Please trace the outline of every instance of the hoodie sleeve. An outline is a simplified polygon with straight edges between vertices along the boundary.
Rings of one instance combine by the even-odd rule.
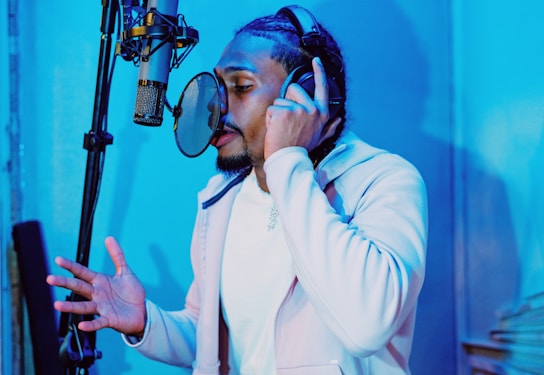
[[[298,147],[290,147],[275,152],[265,163],[267,184],[278,210],[295,266],[296,276],[322,319],[351,352],[359,356],[366,356],[386,345],[415,307],[424,278],[427,224],[426,192],[422,178],[416,169],[402,158],[388,153],[380,153],[366,160],[355,163],[322,189],[318,183],[314,169],[305,149]]]
[[[140,340],[133,337],[122,335],[124,342],[137,350],[142,354],[152,359],[173,365],[187,367],[191,367],[193,361],[195,357],[196,339],[195,331],[196,317],[191,315],[190,310],[178,311],[165,311],[150,301],[146,301],[147,319],[144,335]]]

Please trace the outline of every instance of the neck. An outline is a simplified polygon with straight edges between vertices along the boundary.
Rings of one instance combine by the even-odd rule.
[[[258,184],[261,189],[266,192],[269,193],[269,191],[266,182],[266,175],[263,168],[255,166],[254,169]]]

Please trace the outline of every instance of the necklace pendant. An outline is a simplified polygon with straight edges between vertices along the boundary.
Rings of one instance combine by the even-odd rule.
[[[274,205],[270,208],[269,221],[267,227],[268,231],[270,231],[274,230],[278,222],[279,214],[277,210]]]

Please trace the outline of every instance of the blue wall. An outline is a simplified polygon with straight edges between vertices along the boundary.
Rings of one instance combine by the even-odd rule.
[[[460,257],[457,285],[459,292],[461,338],[487,338],[490,329],[497,328],[498,314],[501,310],[513,308],[525,298],[544,290],[544,198],[543,193],[544,171],[544,25],[541,17],[544,12],[544,2],[536,0],[514,3],[506,1],[476,1],[456,1],[453,14],[454,26],[454,41],[455,133],[457,197],[457,252]]]
[[[452,172],[449,2],[380,0],[320,1],[306,0],[299,3],[308,7],[338,37],[346,58],[350,89],[351,127],[368,142],[403,155],[421,170],[429,189],[430,223],[427,278],[421,297],[412,360],[413,374],[455,374],[456,339],[454,322]],[[20,107],[22,140],[22,220],[38,219],[42,222],[51,265],[55,254],[75,258],[86,155],[82,148],[83,134],[90,129],[97,67],[101,2],[59,0],[48,2],[21,0],[20,4],[21,40],[21,103]],[[187,159],[180,154],[175,145],[169,119],[159,128],[145,128],[132,123],[137,68],[119,59],[113,79],[108,129],[114,136],[114,144],[108,147],[101,194],[94,225],[90,266],[106,272],[114,271],[102,243],[105,235],[115,235],[126,250],[128,260],[147,288],[148,297],[170,310],[182,308],[184,295],[192,277],[189,262],[188,247],[196,202],[195,195],[214,171],[214,151],[210,150],[197,159]],[[185,83],[197,72],[212,69],[223,47],[230,39],[234,29],[256,16],[273,12],[292,1],[246,1],[226,2],[200,0],[190,2],[180,1],[178,12],[185,14],[188,23],[200,31],[201,42],[177,71],[171,74],[167,97],[175,103]],[[124,346],[118,334],[105,329],[98,336],[98,347],[105,354],[92,369],[97,374],[132,374],[156,371],[162,374],[182,374],[181,370],[151,361]],[[55,291],[56,298],[65,298],[66,292]],[[3,234],[8,232],[9,222],[1,225]],[[2,205],[4,218],[10,206]]]

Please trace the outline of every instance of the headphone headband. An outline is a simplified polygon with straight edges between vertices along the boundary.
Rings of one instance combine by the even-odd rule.
[[[306,49],[323,48],[325,45],[325,41],[317,21],[313,14],[306,9],[298,5],[292,5],[281,8],[277,13],[285,15],[289,18],[290,22],[295,26],[301,38],[301,46]]]
[[[292,5],[281,8],[276,14],[282,14],[286,16],[297,30],[300,37],[300,46],[314,56],[318,56],[332,64],[339,71],[343,71],[343,63],[341,58],[327,47],[327,43],[325,35],[322,34],[319,24],[313,14],[305,8],[298,5]]]

